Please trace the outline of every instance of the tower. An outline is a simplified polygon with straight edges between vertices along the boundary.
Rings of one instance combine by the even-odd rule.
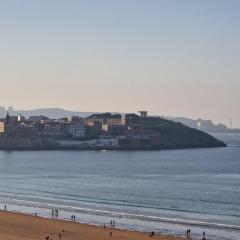
[[[145,111],[138,111],[138,112],[140,115],[140,117],[145,117],[143,118],[147,117],[147,113],[149,112]]]
[[[8,112],[7,111],[6,119],[5,117],[5,122],[6,124],[11,122],[11,118]]]

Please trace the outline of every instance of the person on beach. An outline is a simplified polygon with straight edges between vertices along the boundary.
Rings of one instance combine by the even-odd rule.
[[[76,216],[74,214],[73,217],[74,223],[76,220]]]
[[[61,240],[62,236],[60,232],[59,235],[59,240]]]
[[[110,231],[110,237],[112,237],[112,231]]]
[[[5,204],[4,206],[5,212],[7,208]]]
[[[206,235],[204,230],[202,240],[206,240],[205,235]]]
[[[154,237],[155,233],[153,231],[151,232],[150,233],[150,237]]]
[[[53,219],[54,215],[54,211],[52,209],[52,215],[51,213]]]

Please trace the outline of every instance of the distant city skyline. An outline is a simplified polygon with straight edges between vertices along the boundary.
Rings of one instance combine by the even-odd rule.
[[[1,33],[0,44],[0,81],[1,85],[0,106],[12,106],[16,109],[29,109],[57,107],[73,111],[102,112],[135,112],[139,110],[148,110],[152,115],[181,116],[197,119],[197,118],[210,119],[217,123],[232,124],[233,128],[240,127],[240,66],[240,1],[234,0],[208,0],[196,1],[184,0],[180,1],[174,0],[129,0],[113,1],[109,0],[67,1],[46,1],[14,0],[16,1],[2,1],[0,11],[0,29]]]

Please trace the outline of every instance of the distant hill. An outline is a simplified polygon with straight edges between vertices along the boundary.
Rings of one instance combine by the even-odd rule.
[[[123,142],[124,149],[143,149],[147,150],[152,149],[172,149],[195,148],[225,147],[226,144],[212,136],[204,132],[187,126],[181,123],[168,120],[158,117],[141,117],[135,114],[126,114],[126,124],[130,130],[129,135],[133,134],[133,138],[140,137],[151,134],[156,141],[150,143],[144,140],[140,141],[136,147],[135,142],[128,141],[124,144]],[[99,117],[102,118],[102,114],[99,114]]]
[[[227,125],[221,124],[214,124],[211,120],[207,120],[199,119],[195,120],[187,118],[181,117],[168,117],[165,119],[171,120],[175,122],[179,122],[189,127],[204,131],[204,132],[211,133],[240,133],[240,129],[231,129],[226,126]]]
[[[73,111],[69,111],[64,109],[58,108],[44,108],[29,110],[15,110],[12,108],[11,107],[6,110],[4,107],[0,107],[0,117],[2,118],[6,116],[7,112],[8,111],[10,115],[16,115],[20,114],[28,118],[31,116],[38,116],[42,115],[48,117],[52,119],[59,119],[64,117],[73,116],[87,117],[88,116],[97,113],[95,112],[87,112]]]

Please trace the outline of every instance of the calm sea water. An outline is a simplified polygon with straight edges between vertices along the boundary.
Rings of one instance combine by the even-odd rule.
[[[121,228],[160,232],[168,234],[184,235],[187,228],[192,229],[194,239],[200,239],[202,231],[206,231],[208,239],[240,239],[240,147],[184,150],[137,152],[113,151],[101,152],[81,151],[60,151],[0,152],[0,205],[6,204],[9,210],[36,212],[40,215],[51,218],[51,209],[59,209],[60,213],[59,217],[67,219],[74,213],[77,217],[77,221],[98,224],[109,223],[111,219],[115,219],[117,227]],[[218,135],[218,137],[229,142],[231,146],[240,146],[240,135]]]

